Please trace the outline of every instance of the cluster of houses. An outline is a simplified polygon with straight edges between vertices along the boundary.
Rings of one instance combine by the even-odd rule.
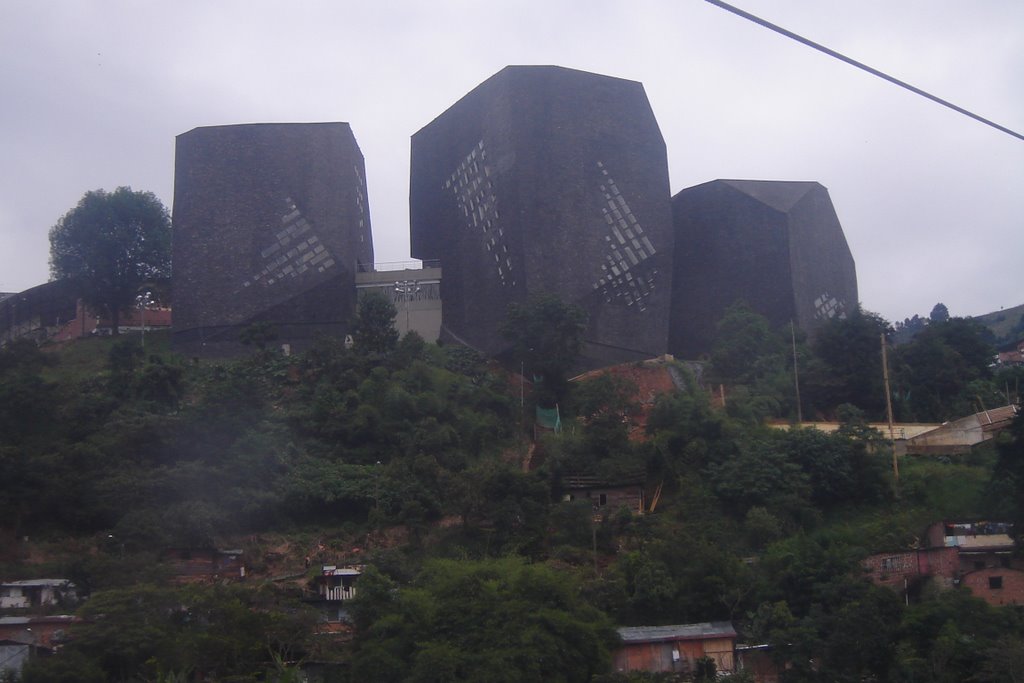
[[[1016,556],[1012,525],[1001,522],[970,521],[932,523],[916,548],[869,556],[864,562],[865,573],[872,582],[900,591],[908,601],[916,597],[927,584],[939,589],[968,588],[973,595],[996,607],[1017,605],[1024,606],[1024,559]]]
[[[1016,556],[1012,524],[988,521],[946,521],[933,523],[913,549],[873,555],[863,561],[865,576],[874,583],[895,589],[912,601],[929,583],[939,589],[965,589],[994,606],[1024,606],[1024,560]],[[769,645],[743,643],[731,621],[689,624],[619,627],[620,644],[612,657],[615,671],[692,674],[712,663],[717,672],[749,672],[756,683],[777,683],[784,668],[776,661]],[[79,618],[54,612],[69,611],[79,602],[74,585],[66,579],[36,579],[0,583],[0,674],[19,671],[29,657],[50,655],[66,641],[68,628]],[[347,639],[353,633],[346,605],[357,593],[362,564],[320,563],[318,572],[307,584],[305,602],[318,609],[322,617],[317,633]],[[241,549],[169,549],[163,557],[176,583],[244,580],[247,575]],[[588,485],[574,490],[593,499],[596,511],[617,492],[602,489],[599,482],[580,482]],[[643,510],[643,501],[631,500],[626,507]],[[305,578],[309,574],[305,571],[282,578]]]
[[[45,614],[52,610],[68,610],[74,607],[78,599],[74,585],[66,579],[36,579],[4,582],[0,584],[0,676],[10,673],[18,673],[28,659],[38,655],[51,653],[65,641],[67,629],[78,618],[65,614],[59,615]]]

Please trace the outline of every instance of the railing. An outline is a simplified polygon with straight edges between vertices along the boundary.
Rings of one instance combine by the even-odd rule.
[[[355,587],[339,587],[333,588],[322,585],[320,593],[324,599],[336,601],[347,600],[351,599],[355,597]]]
[[[441,261],[438,259],[430,259],[428,260],[413,260],[389,262],[380,262],[374,263],[371,268],[366,264],[358,263],[358,268],[359,272],[413,270],[417,270],[429,268],[437,268],[441,267]]]

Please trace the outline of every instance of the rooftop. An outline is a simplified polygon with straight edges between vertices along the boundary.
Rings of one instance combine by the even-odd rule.
[[[737,634],[731,622],[726,621],[689,624],[657,626],[622,627],[617,630],[623,641],[627,643],[642,643],[684,640],[699,640],[703,639],[736,637]]]

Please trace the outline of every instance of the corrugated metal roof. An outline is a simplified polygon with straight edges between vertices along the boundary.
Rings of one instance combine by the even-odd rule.
[[[80,620],[74,615],[50,615],[48,616],[16,617],[0,617],[0,626],[19,625],[26,625],[50,623],[72,623]]]
[[[7,587],[29,587],[38,586],[61,587],[70,585],[70,580],[66,579],[35,579],[33,580],[24,580],[0,583],[0,586]]]
[[[718,638],[736,637],[737,634],[731,622],[726,621],[689,624],[658,626],[622,627],[616,630],[624,642],[656,642],[680,640],[692,640]]]

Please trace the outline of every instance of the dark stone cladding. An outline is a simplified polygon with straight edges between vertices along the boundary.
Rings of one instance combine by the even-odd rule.
[[[537,293],[553,293],[589,312],[584,365],[633,360],[666,352],[672,247],[670,195],[665,144],[641,83],[554,66],[509,66],[485,81],[412,136],[410,204],[412,256],[422,259],[440,259],[444,267],[442,335],[459,339],[490,355],[499,355],[508,345],[499,332],[510,302],[520,302]]]
[[[680,191],[672,200],[675,241],[670,351],[681,358],[695,358],[710,351],[717,322],[726,308],[741,298],[776,327],[794,323],[810,335],[831,316],[844,316],[856,307],[858,300],[855,264],[826,188],[817,182],[796,182],[744,180],[716,180]]]
[[[270,322],[278,334],[278,341],[302,348],[318,333],[344,334],[355,305],[355,271],[373,266],[373,251],[363,157],[348,123],[265,123],[196,128],[177,137],[173,226],[173,270],[174,340],[176,347],[199,356],[237,353],[237,334],[254,322]]]

